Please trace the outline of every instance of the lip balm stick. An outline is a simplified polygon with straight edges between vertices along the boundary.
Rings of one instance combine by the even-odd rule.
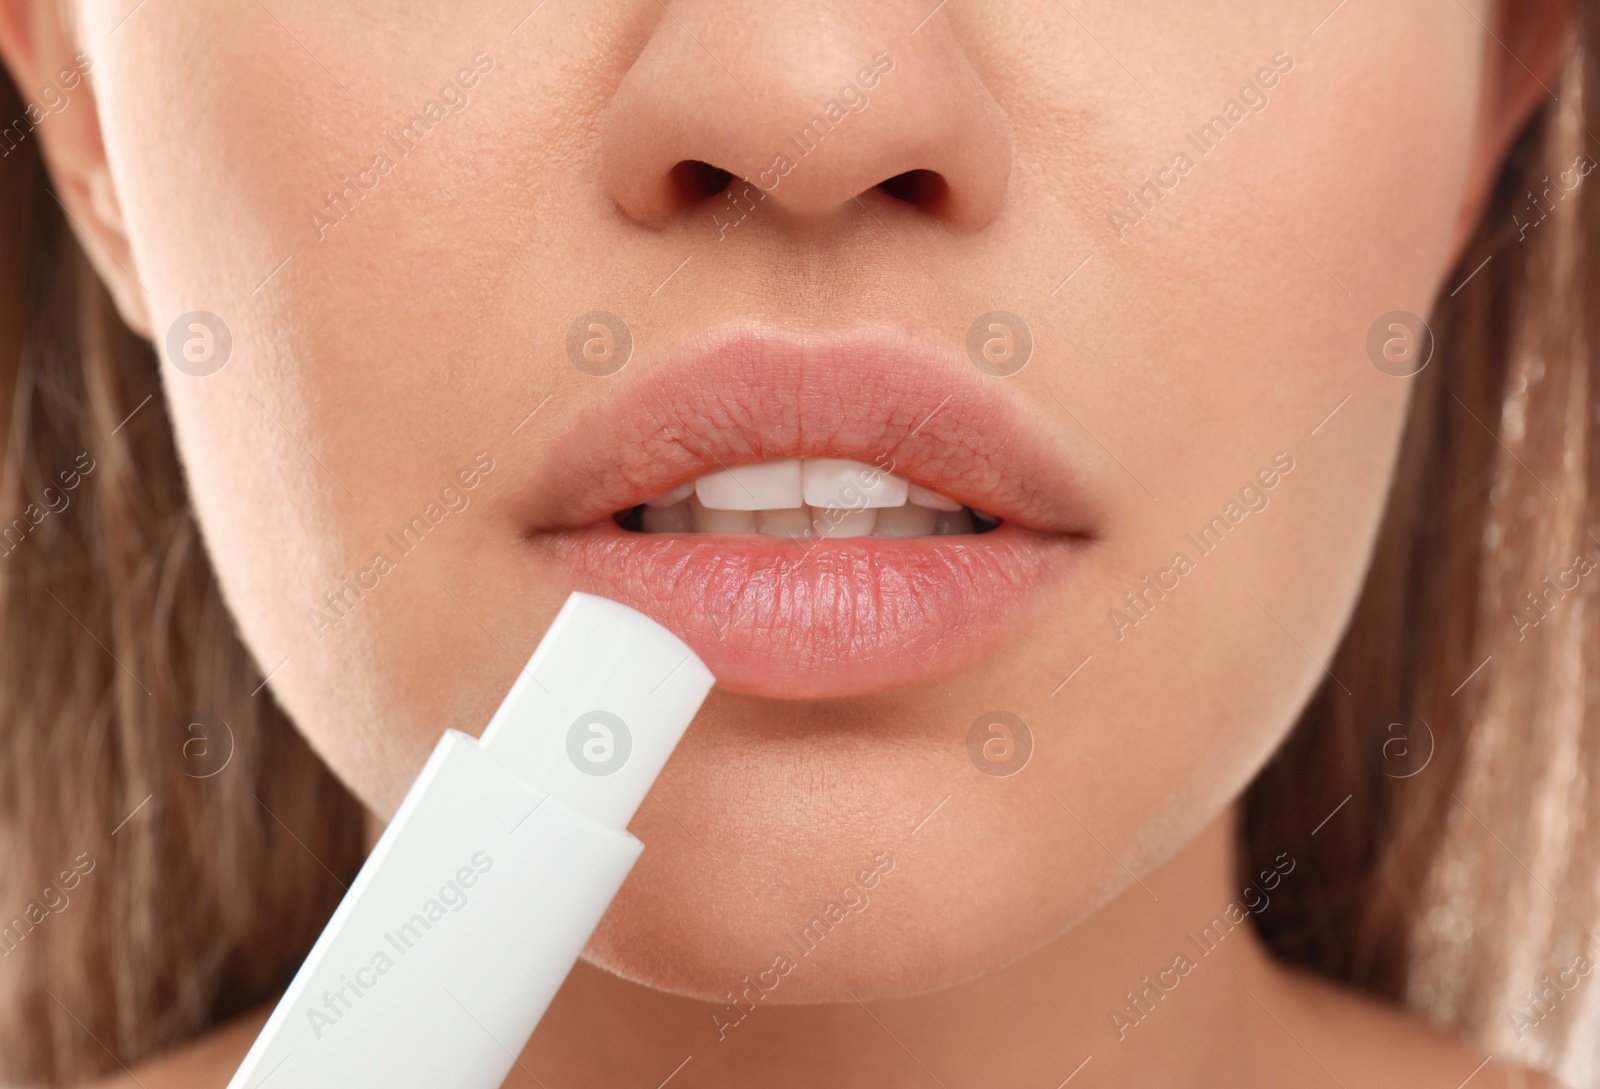
[[[708,670],[680,639],[644,615],[607,599],[576,593],[570,597],[479,739],[447,730],[231,1082],[228,1089],[353,1089],[498,1089],[644,847],[625,828],[714,682]]]

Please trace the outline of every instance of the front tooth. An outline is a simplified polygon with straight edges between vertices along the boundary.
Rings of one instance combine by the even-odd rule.
[[[808,507],[803,506],[794,509],[757,511],[755,515],[755,531],[764,535],[788,538],[805,538],[813,536],[813,511]]]
[[[878,511],[874,532],[874,536],[899,538],[924,536],[933,534],[940,512],[925,506],[908,504],[900,507],[886,508]]]
[[[786,459],[743,466],[706,475],[694,481],[695,494],[701,504],[710,509],[726,511],[752,511],[768,509],[793,509],[802,506],[802,472],[800,459]]]
[[[709,507],[696,500],[689,502],[691,529],[699,533],[755,533],[755,512],[746,510],[726,510]]]
[[[817,536],[828,538],[842,538],[867,536],[872,534],[879,512],[871,508],[855,510],[819,508],[814,511],[813,525]]]
[[[805,459],[803,469],[803,496],[806,503],[814,507],[851,509],[897,507],[907,502],[908,482],[867,463],[843,459]]]
[[[913,483],[909,485],[908,502],[915,505],[939,511],[957,511],[961,509],[960,504],[936,492]]]
[[[658,507],[647,505],[641,515],[642,527],[645,532],[656,533],[687,533],[693,528],[689,502],[680,502],[670,506]]]
[[[695,485],[693,481],[684,483],[668,492],[646,501],[646,507],[661,508],[670,507],[681,503],[694,493]]]

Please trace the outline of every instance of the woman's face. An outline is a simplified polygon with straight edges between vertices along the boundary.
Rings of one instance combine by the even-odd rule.
[[[82,0],[79,22],[139,299],[155,342],[196,510],[242,634],[298,727],[374,812],[389,815],[444,728],[478,732],[569,591],[594,590],[647,611],[687,639],[721,680],[632,826],[649,848],[589,953],[601,965],[661,987],[719,1000],[888,853],[894,867],[853,911],[851,944],[826,973],[795,973],[784,1000],[879,995],[945,984],[1010,961],[1083,918],[1214,819],[1243,788],[1320,682],[1360,583],[1396,452],[1414,359],[1404,314],[1425,314],[1452,262],[1473,150],[1486,3],[1175,2],[898,0],[743,6],[699,0],[491,0],[462,4]],[[613,518],[698,477],[757,466],[703,483],[702,498],[780,508],[800,485],[827,537],[776,536],[798,516],[681,509]],[[964,513],[822,514],[897,485],[821,461],[853,460],[999,518],[992,532]]]

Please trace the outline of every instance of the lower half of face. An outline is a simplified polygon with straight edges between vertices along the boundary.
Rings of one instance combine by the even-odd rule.
[[[197,0],[140,9],[111,38],[112,11],[86,18],[111,163],[152,311],[178,437],[209,549],[244,636],[299,728],[375,812],[390,813],[443,728],[478,731],[570,590],[597,591],[648,612],[687,639],[721,680],[632,826],[649,847],[591,952],[605,966],[668,989],[717,998],[829,907],[853,926],[849,955],[786,991],[793,1000],[929,988],[1005,963],[1082,918],[1211,820],[1247,784],[1323,673],[1362,577],[1408,396],[1406,345],[1447,268],[1472,128],[1480,30],[1447,0],[1347,8],[1319,27],[1326,3],[1234,4],[1219,12],[1017,0],[983,6],[813,5],[803,14],[597,0],[536,9],[488,1],[431,13],[385,3],[201,10]]]

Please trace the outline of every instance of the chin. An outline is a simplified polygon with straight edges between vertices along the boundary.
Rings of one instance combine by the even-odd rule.
[[[712,743],[690,734],[631,827],[648,847],[584,953],[586,961],[627,980],[721,1008],[742,997],[770,1006],[894,998],[950,987],[1003,967],[1063,933],[1110,898],[1127,878],[1065,835],[1031,839],[1003,833],[1021,818],[1013,803],[929,775],[940,759],[906,758],[907,745],[839,734],[827,756],[813,754],[830,741],[810,738],[806,760],[780,737],[734,761],[717,758]],[[949,800],[919,827],[945,796]]]
[[[827,917],[813,897],[796,896],[758,909],[744,895],[706,894],[683,888],[669,856],[649,867],[642,861],[584,954],[588,962],[629,981],[718,1007],[758,1002],[768,1006],[864,1001],[908,996],[953,986],[1001,967],[1028,951],[1015,943],[1015,930],[1001,943],[987,937],[981,911],[959,927],[943,926],[947,883],[910,880],[901,870],[903,859],[885,880],[884,903],[877,896],[859,915],[844,908],[839,921],[823,932]],[[807,921],[786,926],[773,921],[787,914]],[[901,890],[888,889],[897,879],[905,882]]]

